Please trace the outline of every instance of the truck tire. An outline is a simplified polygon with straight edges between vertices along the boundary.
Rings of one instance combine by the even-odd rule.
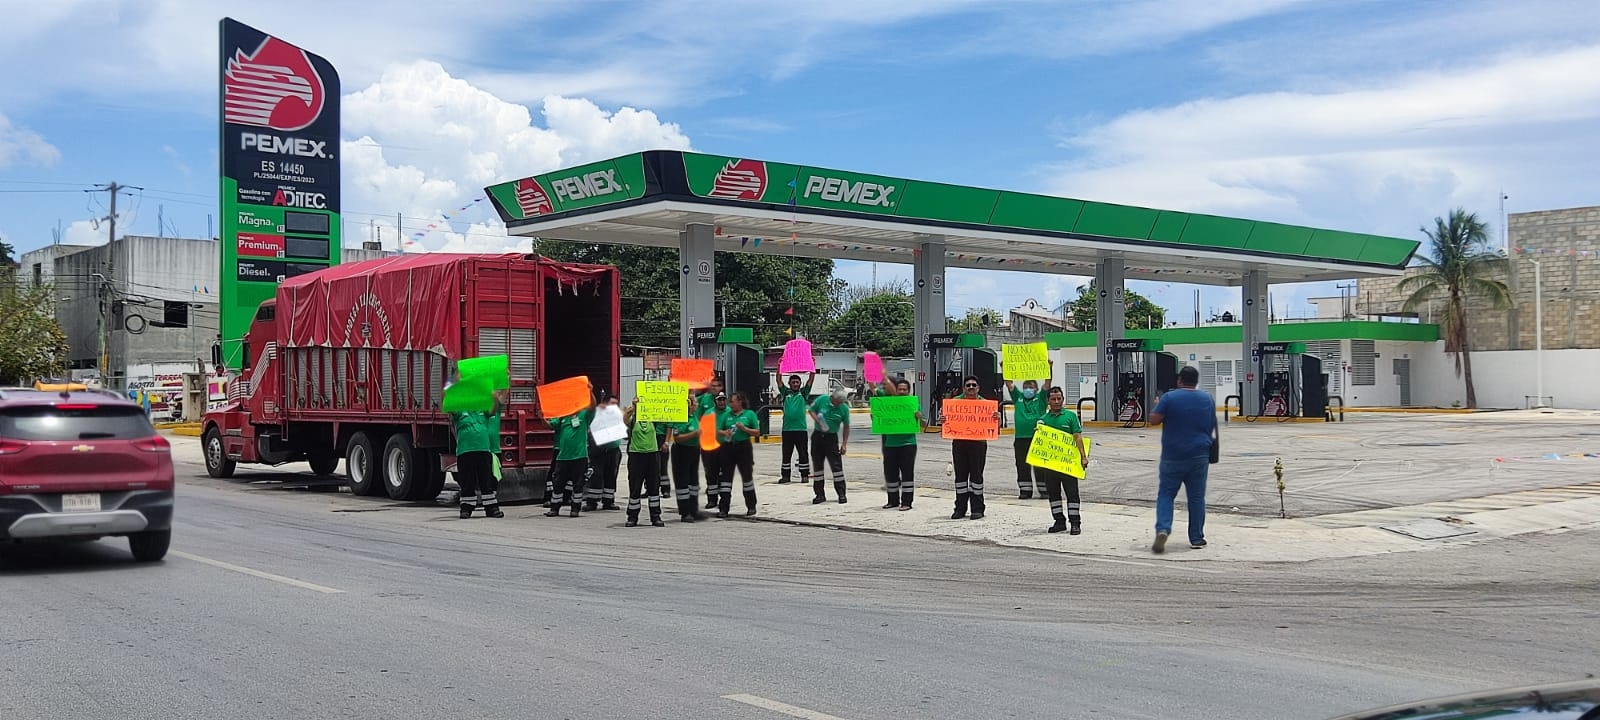
[[[309,465],[313,473],[321,478],[335,474],[341,459],[336,451],[326,450],[313,453],[308,458]]]
[[[214,426],[206,431],[203,438],[203,447],[207,472],[211,478],[224,479],[232,477],[236,469],[236,462],[228,458],[219,430]]]
[[[350,488],[353,494],[361,496],[383,495],[384,491],[384,483],[381,477],[381,461],[371,437],[365,432],[356,432],[351,438],[346,449],[346,471]]]
[[[420,502],[433,503],[443,490],[447,474],[441,469],[440,452],[420,449],[415,452],[418,460],[419,477],[423,480],[417,484],[418,492],[414,499]]]
[[[417,461],[417,453],[407,433],[402,432],[391,435],[384,447],[382,457],[382,475],[384,491],[391,500],[415,500],[427,481],[422,475],[425,471]]]

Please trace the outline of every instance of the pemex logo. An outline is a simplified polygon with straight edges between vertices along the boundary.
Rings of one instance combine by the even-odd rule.
[[[524,217],[529,217],[555,212],[548,193],[541,185],[536,178],[527,178],[516,182],[515,187],[516,196],[519,207]]]
[[[304,51],[275,37],[268,36],[254,52],[247,55],[240,49],[229,59],[224,74],[224,120],[230,123],[243,124],[289,132],[304,129],[316,121],[325,106],[324,84]]]
[[[712,189],[708,196],[714,198],[756,201],[761,199],[768,181],[766,162],[743,159],[728,161],[715,177]]]

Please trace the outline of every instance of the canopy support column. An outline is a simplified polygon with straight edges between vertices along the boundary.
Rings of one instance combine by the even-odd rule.
[[[680,235],[679,249],[680,253],[680,346],[681,358],[695,357],[694,327],[715,327],[715,250],[713,225],[689,224]]]
[[[923,415],[929,422],[933,422],[934,394],[932,390],[935,384],[933,355],[928,336],[947,332],[944,284],[945,268],[945,243],[941,236],[922,236],[914,262],[914,327],[913,348],[917,355],[917,373],[912,390],[921,397]]]
[[[1114,370],[1112,356],[1107,350],[1110,340],[1124,338],[1126,330],[1125,284],[1125,261],[1121,258],[1107,258],[1098,263],[1094,282],[1099,294],[1096,300],[1096,328],[1098,381],[1096,385],[1095,404],[1095,420],[1116,420],[1116,407],[1115,392],[1117,378],[1113,376]]]
[[[1241,402],[1242,414],[1248,416],[1259,416],[1261,412],[1259,365],[1256,353],[1257,343],[1267,342],[1270,316],[1268,275],[1264,270],[1255,270],[1244,273],[1242,287],[1242,357],[1247,359],[1248,364],[1245,371]]]

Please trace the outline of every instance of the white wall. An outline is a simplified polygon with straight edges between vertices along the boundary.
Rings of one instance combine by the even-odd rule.
[[[1478,403],[1481,408],[1525,408],[1525,397],[1536,394],[1536,374],[1537,352],[1532,350],[1476,352],[1471,354]],[[1553,396],[1553,406],[1562,408],[1600,409],[1600,353],[1600,349],[1544,350],[1544,395]],[[1454,376],[1454,360],[1444,352],[1441,341],[1422,363],[1428,366],[1428,384],[1414,387],[1414,393],[1420,391],[1423,404],[1448,407],[1455,401],[1465,402],[1464,382]]]

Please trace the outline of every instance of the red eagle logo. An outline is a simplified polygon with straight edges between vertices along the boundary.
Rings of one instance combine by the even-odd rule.
[[[709,196],[713,198],[755,201],[760,200],[768,181],[766,164],[762,161],[746,160],[742,159],[729,161],[716,175]]]
[[[535,178],[527,178],[517,181],[515,188],[518,205],[524,217],[530,217],[554,212],[553,204],[547,192]]]
[[[288,132],[304,129],[316,121],[324,108],[325,94],[323,83],[304,51],[269,35],[254,52],[248,55],[239,49],[228,62],[224,74],[224,118],[226,122],[268,128]]]

